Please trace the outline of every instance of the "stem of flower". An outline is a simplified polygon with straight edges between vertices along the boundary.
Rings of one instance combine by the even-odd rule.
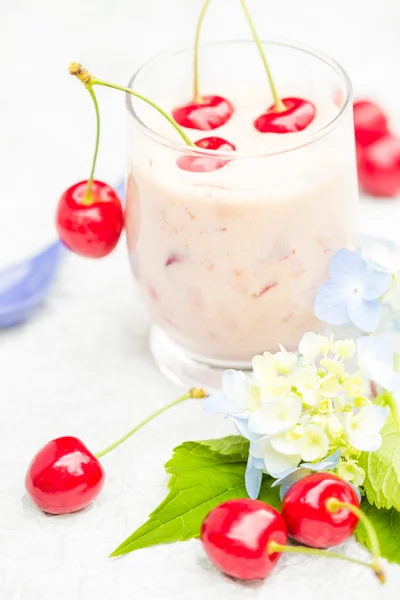
[[[198,62],[199,48],[200,35],[202,26],[206,12],[211,0],[206,0],[201,11],[197,25],[196,32],[194,51],[194,102],[197,103],[201,102],[201,96],[199,92]]]
[[[95,109],[96,117],[96,136],[95,149],[93,159],[91,172],[86,193],[84,198],[82,202],[83,204],[90,205],[92,201],[91,194],[94,176],[98,153],[99,148],[100,134],[100,115],[99,108],[96,96],[92,87],[89,83],[86,87],[93,101]]]
[[[382,571],[378,574],[373,564],[368,563],[339,554],[301,546],[288,546],[279,544],[273,541],[269,541],[267,548],[267,552],[270,554],[277,553],[295,553],[326,558],[329,558],[341,560],[360,565],[372,569],[377,576],[380,582],[384,584],[384,576]]]
[[[274,107],[277,112],[283,112],[287,110],[279,95],[276,88],[269,65],[267,60],[259,37],[245,0],[240,0],[252,33],[254,39],[258,49],[264,66],[266,71],[274,101]]]
[[[165,111],[158,105],[152,101],[138,93],[128,88],[93,77],[87,70],[82,67],[79,63],[74,62],[69,65],[69,70],[71,74],[76,76],[85,86],[87,88],[94,85],[99,85],[122,91],[135,97],[150,105],[162,115],[174,128],[188,146],[194,147],[194,143],[190,139],[180,127],[166,111]]]
[[[374,528],[371,522],[364,512],[358,507],[350,503],[343,502],[335,498],[331,498],[326,501],[325,506],[329,512],[334,513],[344,508],[348,510],[357,517],[364,527],[368,537],[370,550],[374,561],[369,565],[374,571],[376,576],[382,584],[385,582],[385,577],[381,565],[381,560],[379,542]]]
[[[115,442],[101,451],[95,454],[96,458],[101,458],[116,448],[128,439],[145,425],[157,417],[171,408],[180,404],[189,399],[197,399],[204,398],[205,394],[203,390],[195,388],[192,388],[188,393],[171,402],[153,413],[132,429],[126,434]]]

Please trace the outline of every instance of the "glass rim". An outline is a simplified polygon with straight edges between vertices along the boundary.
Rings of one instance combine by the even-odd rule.
[[[126,93],[126,105],[128,113],[138,124],[145,135],[161,145],[175,151],[194,156],[216,156],[230,160],[259,158],[290,153],[310,145],[323,138],[339,126],[344,116],[352,105],[353,91],[351,80],[344,68],[334,59],[327,54],[307,45],[283,38],[261,39],[262,44],[290,49],[304,53],[324,63],[339,75],[344,85],[345,95],[343,105],[335,117],[325,125],[311,134],[299,144],[280,150],[254,153],[235,151],[227,151],[223,152],[201,149],[189,146],[180,140],[175,140],[158,133],[145,124],[138,115],[133,106],[134,97]],[[130,79],[127,87],[133,90],[133,85],[136,79],[146,68],[162,58],[193,51],[193,47],[185,47],[181,48],[172,48],[163,51],[145,61],[136,71]],[[200,48],[221,46],[231,44],[255,44],[254,39],[227,39],[208,42],[200,45]],[[205,137],[213,134],[207,131],[202,131]]]

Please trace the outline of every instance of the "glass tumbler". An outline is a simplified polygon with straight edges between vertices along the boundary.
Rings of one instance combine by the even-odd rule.
[[[274,41],[262,42],[282,97],[299,96],[315,102],[316,120],[302,132],[286,134],[261,134],[254,129],[253,121],[273,103],[254,41],[223,41],[202,46],[200,50],[200,87],[202,95],[215,94],[228,97],[235,107],[235,113],[226,125],[213,131],[185,130],[194,140],[215,135],[226,138],[237,146],[236,153],[207,152],[187,146],[167,121],[140,100],[127,95],[129,152],[128,159],[126,224],[130,262],[151,317],[150,346],[155,359],[163,373],[178,384],[203,387],[208,391],[220,388],[222,371],[227,368],[250,369],[252,357],[265,351],[276,352],[280,345],[293,352],[306,331],[322,331],[325,326],[316,319],[313,308],[317,291],[327,277],[330,258],[337,248],[351,246],[356,226],[358,196],[353,128],[351,83],[345,72],[335,61],[320,53],[293,43]],[[191,100],[193,48],[165,53],[143,65],[128,84],[131,88],[156,102],[168,111]],[[180,169],[178,160],[182,158],[214,160],[220,168],[207,172],[193,172]]]

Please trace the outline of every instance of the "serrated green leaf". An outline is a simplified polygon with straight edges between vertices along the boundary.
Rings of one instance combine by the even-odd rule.
[[[248,456],[249,452],[249,441],[243,437],[238,435],[225,436],[227,437],[208,440],[202,440],[200,443],[209,447],[212,451],[217,452],[224,455],[240,455],[244,461],[247,461]]]
[[[382,438],[382,444],[378,451],[371,453],[363,453],[359,462],[360,466],[364,468],[366,475],[366,479],[364,485],[365,493],[370,504],[374,504],[378,508],[382,508],[389,509],[394,508],[400,512],[400,431],[391,417],[381,432]]]
[[[230,436],[217,440],[210,440],[199,442],[186,442],[174,449],[173,457],[165,466],[166,470],[171,476],[169,483],[170,492],[157,509],[150,515],[149,520],[122,543],[111,555],[116,556],[153,545],[187,540],[199,536],[202,522],[210,510],[224,501],[235,498],[247,497],[244,480],[248,449],[248,442],[239,436]],[[277,508],[280,504],[278,488],[271,488],[272,478],[264,477],[259,499]]]
[[[379,509],[375,506],[371,505],[365,498],[362,503],[361,507],[372,523],[378,536],[381,552],[381,556],[385,558],[390,562],[394,562],[400,564],[400,513],[393,508],[389,510],[383,509]],[[361,522],[357,527],[356,534],[358,541],[370,549],[368,537]]]

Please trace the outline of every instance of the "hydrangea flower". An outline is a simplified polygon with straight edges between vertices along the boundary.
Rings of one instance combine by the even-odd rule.
[[[354,340],[336,340],[308,332],[299,343],[299,355],[287,352],[282,347],[277,354],[268,353],[254,358],[252,377],[229,369],[224,375],[222,392],[210,396],[205,402],[205,409],[211,412],[221,412],[233,420],[241,435],[250,440],[248,461],[245,477],[246,488],[251,498],[257,498],[264,472],[281,482],[286,477],[298,478],[298,473],[311,472],[315,470],[331,470],[344,473],[348,481],[360,486],[364,475],[357,463],[361,451],[372,451],[377,449],[381,442],[380,432],[386,421],[389,412],[388,408],[376,405],[366,396],[366,382],[359,371],[348,372],[346,361],[353,360],[357,350],[360,363],[366,376],[387,383],[400,379],[393,369],[393,354],[381,345],[375,348],[368,345],[373,338],[361,338],[357,348]],[[381,364],[376,359],[376,352],[381,353]],[[392,361],[389,371],[385,368]]]
[[[373,269],[359,254],[346,249],[340,249],[333,256],[330,263],[330,280],[323,285],[318,292],[315,302],[314,308],[317,318],[331,325],[340,326],[351,322],[361,330],[365,332],[372,332],[378,327],[382,312],[382,306],[379,299],[389,288],[392,282],[392,278],[390,274]]]
[[[381,271],[385,273],[393,274],[400,273],[400,246],[396,246],[395,242],[382,238],[375,238],[364,244],[361,251],[364,258],[373,269]]]
[[[390,409],[386,407],[369,404],[362,407],[358,413],[354,414],[350,412],[344,414],[345,429],[347,433],[350,444],[358,450],[371,452],[376,451],[380,447],[382,439],[380,433],[381,430],[385,424],[389,415]]]
[[[375,336],[363,336],[357,339],[358,361],[359,366],[365,377],[373,381],[387,390],[394,392],[400,392],[400,374],[395,371],[395,354],[391,342],[383,335],[377,335]]]

